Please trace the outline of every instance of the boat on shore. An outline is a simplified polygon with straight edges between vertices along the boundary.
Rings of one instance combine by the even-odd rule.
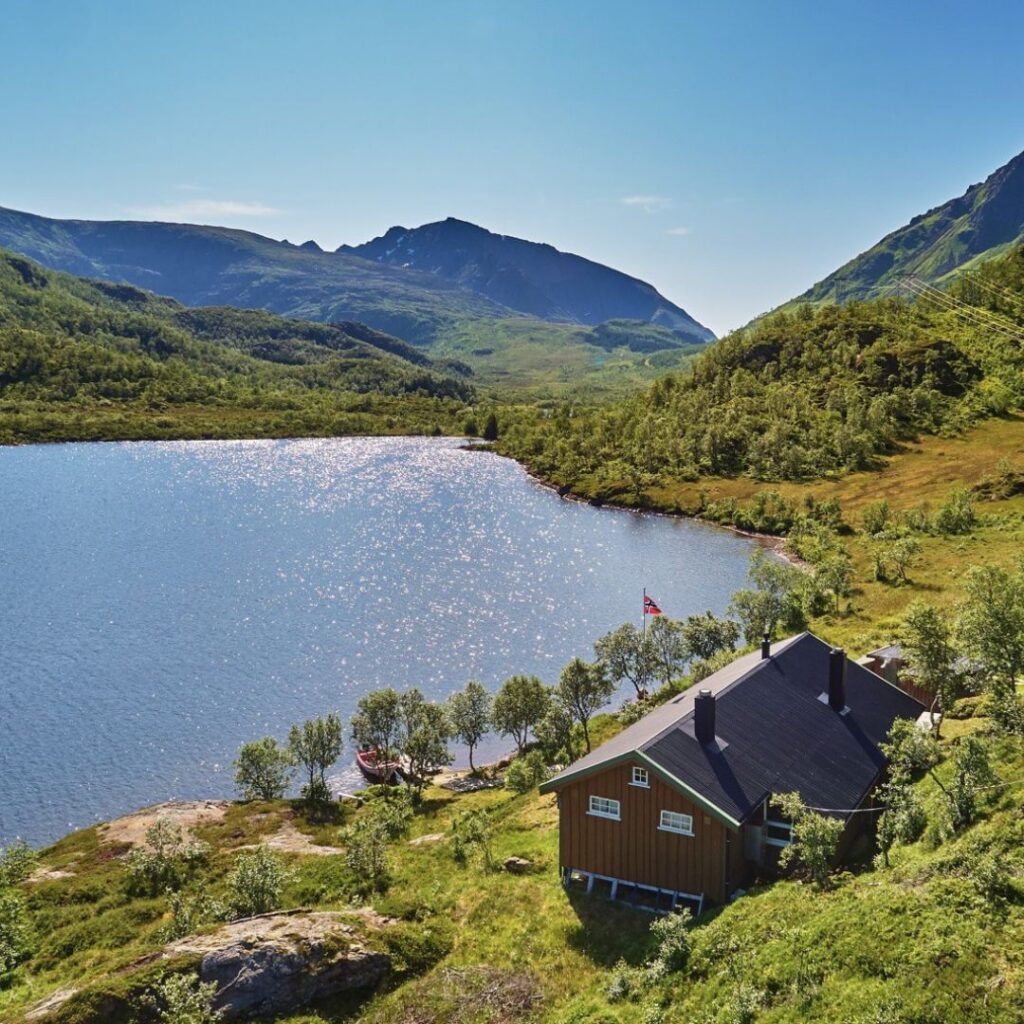
[[[380,757],[379,749],[367,747],[357,750],[355,756],[357,765],[365,778],[371,783],[380,784],[395,782],[399,776],[401,767],[398,761]]]

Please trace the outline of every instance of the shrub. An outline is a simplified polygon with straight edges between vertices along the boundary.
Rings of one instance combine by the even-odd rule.
[[[189,896],[180,892],[169,892],[168,900],[171,917],[157,932],[158,942],[169,943],[194,933],[217,918],[224,916],[224,908],[203,894]]]
[[[692,922],[690,910],[683,909],[669,914],[656,920],[651,926],[650,932],[658,941],[657,951],[655,957],[665,971],[679,971],[686,967],[691,952],[690,929]]]
[[[0,887],[15,885],[27,879],[36,866],[38,859],[36,852],[23,841],[17,840],[3,850],[0,854]]]
[[[884,532],[888,528],[891,517],[890,508],[887,501],[883,499],[864,506],[861,515],[862,527],[865,533],[874,536]]]
[[[549,777],[550,773],[542,754],[535,750],[513,760],[506,773],[505,782],[506,786],[518,794],[523,794],[532,790]]]
[[[139,1000],[144,1010],[148,1011],[160,1024],[217,1024],[223,1017],[222,1011],[212,1009],[212,1002],[217,990],[216,982],[202,983],[197,976],[188,974],[173,974],[166,977]]]
[[[23,899],[19,893],[9,890],[0,890],[0,976],[9,972],[31,954],[33,945],[31,928]]]
[[[934,529],[939,533],[944,535],[969,533],[977,523],[974,497],[965,488],[956,488],[951,492],[935,514],[933,524]]]
[[[418,974],[425,972],[449,954],[453,946],[451,927],[440,921],[432,921],[428,923],[400,923],[389,926],[382,934],[382,938],[392,958],[393,968],[397,973]]]
[[[778,863],[784,867],[795,861],[805,866],[815,883],[822,888],[827,884],[830,868],[837,851],[843,828],[842,820],[807,810],[797,792],[777,796],[775,800],[791,823],[791,845],[785,848]]]
[[[455,860],[459,863],[466,863],[473,854],[477,855],[481,860],[486,871],[490,870],[493,865],[491,848],[492,832],[491,824],[486,812],[478,809],[464,812],[452,822],[452,849]]]
[[[233,919],[267,913],[280,907],[282,891],[292,875],[284,867],[282,861],[266,847],[261,845],[254,850],[241,853],[236,860],[235,868],[228,877],[229,897],[229,909]]]
[[[345,845],[346,864],[355,877],[358,888],[362,891],[382,890],[385,886],[389,872],[387,853],[388,834],[386,825],[380,817],[371,814],[358,818],[354,824],[343,831],[341,837]]]
[[[208,844],[186,837],[180,826],[165,819],[159,819],[145,832],[145,846],[133,848],[125,858],[129,892],[136,895],[153,896],[167,891],[180,889],[200,865],[206,862],[209,852]]]

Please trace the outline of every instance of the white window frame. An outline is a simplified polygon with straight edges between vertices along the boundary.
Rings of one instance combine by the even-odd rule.
[[[590,795],[588,801],[588,815],[616,821],[621,820],[621,808],[620,801],[595,795]]]
[[[632,775],[630,785],[642,788],[650,788],[649,775],[648,769],[637,766],[632,767]]]
[[[661,809],[658,830],[675,834],[690,836],[694,836],[693,825],[693,816],[691,815],[673,811],[666,809]],[[665,823],[668,815],[670,822],[673,818],[682,819],[682,827],[678,827]]]

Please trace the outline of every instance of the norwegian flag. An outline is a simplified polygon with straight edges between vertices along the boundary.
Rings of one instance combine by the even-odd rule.
[[[659,615],[664,614],[651,597],[644,595],[644,615]]]

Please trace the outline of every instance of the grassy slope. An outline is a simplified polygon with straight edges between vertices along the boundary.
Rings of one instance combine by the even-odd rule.
[[[823,1021],[850,1024],[1016,1021],[1023,997],[1020,952],[1024,947],[1024,910],[1017,885],[1004,914],[996,914],[966,878],[958,877],[960,862],[972,851],[992,851],[1020,871],[1020,792],[1011,786],[984,798],[982,820],[960,837],[933,849],[924,841],[895,851],[891,870],[861,867],[840,877],[833,891],[822,893],[792,880],[755,890],[729,907],[706,915],[694,932],[690,970],[651,990],[667,1022],[755,1020],[760,1022]],[[365,1003],[350,1001],[281,1017],[278,1024],[327,1024],[344,1020],[381,1024],[438,1024],[512,1021],[513,1016],[460,1015],[444,992],[446,969],[486,964],[529,976],[545,999],[536,1020],[553,1024],[647,1021],[647,1005],[609,1002],[605,994],[612,967],[620,958],[637,965],[650,952],[649,917],[581,896],[566,896],[557,881],[557,812],[553,798],[494,791],[460,796],[432,788],[414,824],[413,836],[445,832],[454,814],[473,807],[488,807],[496,824],[495,860],[514,855],[533,860],[533,871],[522,876],[455,864],[447,842],[393,844],[391,890],[371,900],[376,909],[408,922],[401,930],[421,952],[423,976],[406,971]],[[54,1019],[79,1024],[121,1021],[124,995],[153,977],[122,970],[155,949],[164,902],[125,897],[120,864],[91,828],[68,837],[44,853],[45,866],[76,871],[76,876],[27,886],[42,940],[34,960],[0,996],[0,1020],[15,1021],[47,994],[69,985],[120,997],[104,1004],[95,994],[81,995]],[[294,813],[288,804],[235,805],[224,822],[199,831],[216,848],[204,889],[217,895],[236,848],[274,830]],[[349,877],[342,858],[290,855],[295,875],[286,892],[286,905],[343,909]],[[1024,776],[1024,755],[1019,744],[1002,746],[998,767],[1003,780]],[[308,826],[295,822],[322,843],[337,843],[336,826]],[[918,784],[934,816],[937,791],[928,779]],[[981,726],[974,720],[947,723],[950,737]],[[744,997],[758,1004],[756,1016],[736,1016]],[[606,717],[600,725],[605,736],[616,726]]]
[[[543,400],[550,397],[569,398],[579,395],[592,399],[622,396],[672,370],[683,369],[700,346],[682,346],[672,335],[660,328],[601,333],[594,329],[572,325],[548,324],[520,317],[499,321],[462,321],[429,348],[434,359],[457,359],[474,369],[474,379],[505,399]],[[666,346],[658,351],[634,351],[628,343],[641,346],[650,339]]]

